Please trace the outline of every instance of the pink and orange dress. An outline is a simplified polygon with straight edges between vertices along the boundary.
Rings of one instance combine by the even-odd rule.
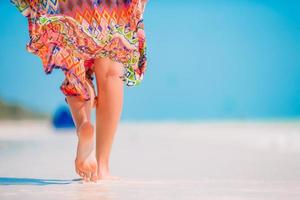
[[[26,49],[30,52],[40,57],[46,74],[50,74],[53,69],[60,69],[65,73],[65,78],[60,86],[60,90],[66,95],[78,96],[83,100],[90,101],[90,95],[87,88],[86,81],[92,82],[94,75],[93,69],[94,59],[101,57],[107,57],[112,60],[123,64],[124,73],[120,77],[127,86],[135,86],[140,84],[143,78],[146,68],[147,61],[146,52],[146,45],[143,15],[148,0],[10,0],[28,20],[28,24],[30,40],[26,45]],[[95,91],[94,85],[92,84],[94,91]]]

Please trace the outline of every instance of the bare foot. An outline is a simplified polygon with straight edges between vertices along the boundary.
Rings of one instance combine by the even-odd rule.
[[[87,182],[91,180],[92,181],[96,182],[97,180],[97,161],[95,157],[94,140],[94,128],[91,122],[87,121],[82,124],[78,129],[78,136],[77,155],[75,161],[75,169],[77,173],[78,174]]]
[[[118,176],[114,176],[110,175],[110,173],[106,170],[98,170],[98,172],[97,176],[98,180],[119,180],[122,179]]]

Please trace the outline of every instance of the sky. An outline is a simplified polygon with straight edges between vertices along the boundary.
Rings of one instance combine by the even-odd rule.
[[[124,105],[122,115],[122,120],[200,120],[298,118],[300,114],[300,1],[252,0],[190,0],[186,1],[150,0],[146,7],[144,19],[147,43],[148,66],[141,85],[134,87],[125,87]],[[63,94],[59,91],[59,87],[64,78],[62,71],[56,69],[49,76],[44,73],[40,59],[36,56],[26,51],[25,47],[28,40],[27,21],[9,1],[0,1],[0,42],[2,46],[0,50],[0,97],[8,101],[22,104],[31,109],[53,113],[58,106],[65,105]]]

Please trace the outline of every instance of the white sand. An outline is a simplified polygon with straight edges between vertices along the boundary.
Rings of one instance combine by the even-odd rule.
[[[124,200],[185,199],[228,199],[232,200],[263,199],[280,199],[289,200],[300,199],[300,122],[217,122],[183,123],[176,122],[154,123],[136,123],[122,122],[118,129],[113,146],[110,163],[112,175],[120,176],[123,180],[117,181],[100,181],[96,183],[83,183],[75,173],[73,164],[76,151],[76,136],[74,130],[55,131],[47,122],[18,121],[20,122],[0,122],[0,200],[13,199],[70,199],[109,200],[120,199]]]

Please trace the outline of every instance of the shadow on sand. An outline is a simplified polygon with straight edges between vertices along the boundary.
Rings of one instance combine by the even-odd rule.
[[[23,178],[5,177],[0,177],[0,185],[52,185],[59,184],[57,185],[66,184],[71,184],[82,180],[81,178],[69,180],[51,179],[45,179],[27,178]]]

